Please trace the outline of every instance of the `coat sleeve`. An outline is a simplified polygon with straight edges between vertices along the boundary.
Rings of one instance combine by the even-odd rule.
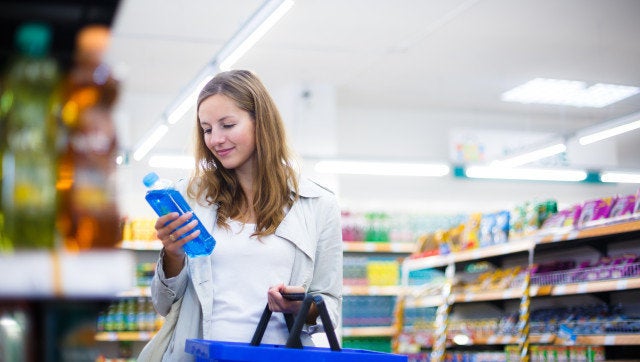
[[[321,202],[324,207],[320,207],[318,218],[318,237],[313,277],[309,287],[310,294],[318,294],[322,295],[324,301],[332,321],[334,329],[340,326],[341,322],[342,296],[343,270],[343,253],[341,223],[341,215],[339,206],[333,194],[321,197]],[[308,332],[313,333],[314,326],[309,326]]]
[[[163,263],[164,250],[162,250],[156,265],[156,270],[151,285],[151,293],[153,305],[158,313],[163,316],[166,316],[169,312],[173,303],[184,295],[188,282],[188,268],[189,258],[185,258],[185,262],[182,270],[177,276],[170,278],[166,278],[162,267]]]

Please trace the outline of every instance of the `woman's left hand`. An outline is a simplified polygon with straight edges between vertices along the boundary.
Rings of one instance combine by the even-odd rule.
[[[268,303],[269,309],[273,312],[277,312],[297,314],[301,307],[303,301],[298,301],[288,300],[283,297],[282,293],[305,293],[305,289],[301,286],[286,286],[283,284],[270,287],[268,291]]]

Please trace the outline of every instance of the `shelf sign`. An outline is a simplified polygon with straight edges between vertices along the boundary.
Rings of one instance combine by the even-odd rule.
[[[576,341],[577,337],[573,329],[564,324],[561,324],[559,329],[558,336],[560,338],[565,341],[565,344],[572,345],[574,345]]]

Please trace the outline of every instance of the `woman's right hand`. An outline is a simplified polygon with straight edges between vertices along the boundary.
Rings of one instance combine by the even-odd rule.
[[[160,239],[163,245],[165,251],[165,255],[177,260],[183,261],[185,253],[183,249],[183,245],[196,238],[200,233],[199,229],[189,234],[197,225],[197,220],[193,220],[186,225],[187,221],[192,218],[192,212],[185,213],[181,216],[177,213],[173,212],[165,215],[158,218],[155,224],[155,227],[158,239]],[[186,235],[185,237],[181,239],[182,235]]]

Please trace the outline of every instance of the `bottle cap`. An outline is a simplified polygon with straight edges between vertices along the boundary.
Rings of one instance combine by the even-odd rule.
[[[15,39],[15,43],[18,50],[31,56],[40,57],[47,54],[49,50],[51,39],[51,30],[49,26],[41,23],[26,23],[21,25],[16,32]]]
[[[101,63],[103,57],[109,46],[110,38],[110,30],[107,26],[98,24],[92,24],[84,27],[79,30],[76,36],[76,57],[78,62],[87,62],[95,64]]]
[[[156,183],[159,178],[159,176],[154,172],[149,172],[143,179],[143,183],[146,187],[150,187],[154,184]]]

